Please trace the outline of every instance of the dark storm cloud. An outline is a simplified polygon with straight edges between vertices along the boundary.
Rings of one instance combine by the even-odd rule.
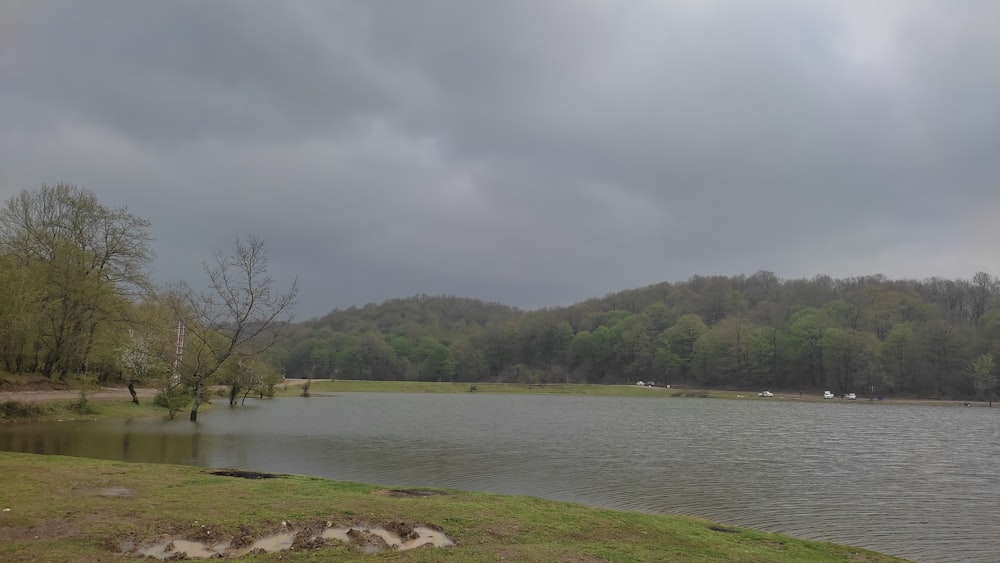
[[[7,2],[0,17],[0,196],[62,180],[82,184],[152,220],[158,245],[157,278],[198,279],[197,264],[238,236],[254,232],[264,237],[283,281],[298,273],[303,289],[302,317],[318,316],[331,308],[421,293],[451,293],[530,307],[564,304],[606,292],[699,274],[736,274],[768,269],[783,277],[865,275],[970,277],[976,270],[997,271],[994,218],[1000,211],[996,149],[1000,144],[1000,75],[993,60],[1000,43],[993,29],[1000,7],[984,2],[512,2],[89,2]]]

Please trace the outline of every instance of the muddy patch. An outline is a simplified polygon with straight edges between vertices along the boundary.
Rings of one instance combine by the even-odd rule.
[[[376,493],[393,497],[423,497],[448,495],[448,493],[440,491],[413,489],[383,489],[376,492]]]
[[[233,470],[214,470],[209,472],[210,474],[220,476],[234,477],[246,479],[269,479],[278,477],[278,475],[267,473],[263,473],[251,471]]]
[[[722,533],[734,534],[739,533],[739,530],[728,528],[716,526],[708,526],[709,530]]]
[[[90,496],[113,497],[129,497],[133,495],[133,490],[123,487],[104,487],[102,488],[93,488],[77,489],[78,493],[83,495]]]
[[[370,524],[335,527],[329,522],[324,525],[302,527],[254,539],[243,529],[231,540],[208,539],[205,534],[197,533],[198,539],[176,537],[162,538],[156,542],[139,545],[131,541],[119,543],[120,552],[137,557],[150,557],[161,560],[192,559],[227,557],[237,557],[252,553],[273,553],[290,550],[299,551],[318,549],[328,545],[328,539],[346,543],[359,552],[372,554],[390,550],[400,551],[421,547],[449,547],[456,544],[441,531],[433,526],[397,521],[381,524]]]

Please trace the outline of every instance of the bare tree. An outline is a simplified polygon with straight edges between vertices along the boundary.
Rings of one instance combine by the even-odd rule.
[[[268,275],[268,257],[263,240],[251,235],[247,240],[236,240],[232,254],[226,255],[217,251],[213,261],[203,264],[210,282],[208,291],[197,293],[186,285],[177,286],[168,300],[185,326],[187,341],[179,370],[193,390],[194,400],[190,416],[192,422],[197,421],[198,410],[204,399],[204,389],[208,380],[228,361],[254,357],[265,351],[280,338],[293,316],[292,309],[298,293],[297,281],[293,281],[287,292],[276,292],[274,280]]]

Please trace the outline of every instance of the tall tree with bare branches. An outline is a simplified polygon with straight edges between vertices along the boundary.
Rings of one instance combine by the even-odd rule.
[[[245,240],[236,240],[231,255],[217,251],[213,260],[204,264],[204,269],[209,279],[209,290],[198,292],[183,284],[172,288],[167,299],[185,327],[186,339],[185,350],[178,367],[181,376],[186,379],[193,392],[194,400],[190,416],[192,422],[196,422],[199,408],[204,401],[204,390],[207,382],[228,361],[254,357],[265,351],[281,337],[293,317],[293,307],[298,293],[297,280],[284,293],[276,290],[274,281],[268,274],[268,255],[263,240],[252,235]]]

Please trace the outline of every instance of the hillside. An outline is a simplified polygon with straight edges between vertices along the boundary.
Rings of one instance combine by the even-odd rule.
[[[643,379],[708,387],[818,389],[868,394],[899,393],[922,397],[989,398],[996,387],[997,369],[993,360],[1000,351],[1000,284],[987,274],[977,273],[972,280],[891,280],[881,275],[836,280],[826,276],[784,281],[768,271],[746,276],[695,276],[684,282],[659,284],[621,291],[566,307],[525,311],[499,304],[448,296],[418,296],[332,312],[320,319],[294,325],[289,339],[272,352],[290,377],[310,376],[323,378],[592,383],[625,383]]]

